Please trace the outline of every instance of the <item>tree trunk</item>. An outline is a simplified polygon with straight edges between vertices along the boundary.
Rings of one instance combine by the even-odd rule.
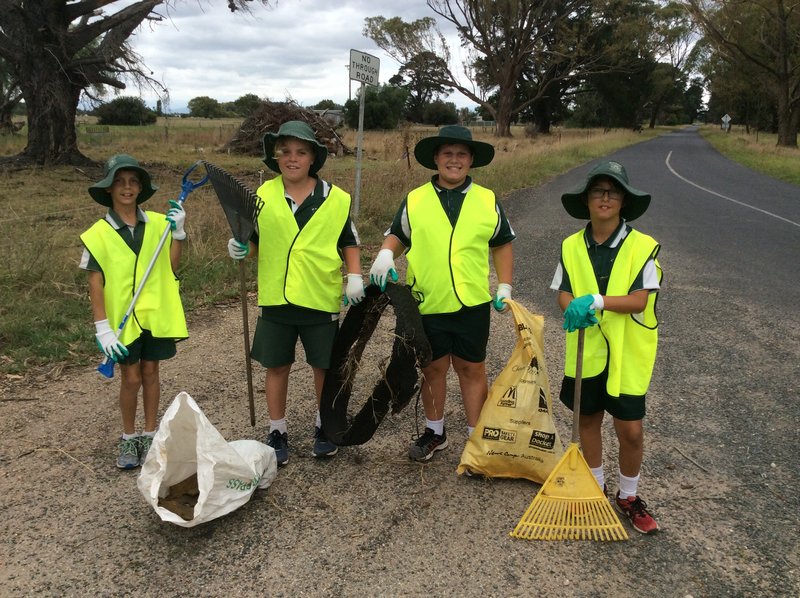
[[[20,157],[37,165],[69,164],[74,165],[87,165],[93,162],[78,150],[75,126],[76,112],[82,87],[78,84],[73,83],[65,72],[50,63],[55,59],[51,55],[43,54],[32,60],[25,78],[21,80],[20,88],[26,103],[28,123],[28,132],[27,145]]]
[[[538,134],[548,135],[551,133],[552,115],[552,111],[549,97],[544,97],[533,103],[532,107],[535,129]]]
[[[512,137],[510,129],[513,114],[512,111],[513,95],[508,93],[509,97],[500,97],[498,103],[496,115],[496,122],[495,137]]]
[[[797,136],[798,138],[798,128],[800,124],[800,105],[796,104],[792,105],[788,98],[788,88],[778,93],[777,109],[778,131],[777,146],[792,147],[798,147]]]

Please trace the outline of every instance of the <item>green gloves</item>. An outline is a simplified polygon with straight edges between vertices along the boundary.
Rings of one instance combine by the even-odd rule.
[[[501,312],[506,312],[509,308],[505,303],[504,299],[510,299],[511,297],[512,286],[507,283],[499,283],[497,289],[495,296],[493,300],[493,305],[496,311]]]
[[[116,362],[128,356],[129,352],[123,343],[120,342],[117,335],[111,330],[108,318],[100,321],[95,321],[96,331],[96,340],[98,347],[108,358]]]
[[[168,200],[171,207],[167,212],[166,218],[170,223],[172,231],[172,236],[173,240],[184,240],[186,236],[184,225],[186,215],[181,203],[175,200]]]
[[[590,327],[598,323],[595,313],[595,308],[602,308],[602,297],[598,303],[595,295],[585,295],[573,299],[564,311],[564,319],[563,328],[569,332],[573,332],[578,329]]]
[[[234,238],[230,238],[228,242],[228,252],[230,257],[235,260],[242,260],[248,255],[249,251],[249,243],[241,243]]]
[[[398,278],[394,263],[394,255],[391,249],[386,248],[379,251],[374,261],[370,270],[370,283],[378,286],[382,292],[385,291],[388,280],[390,277],[393,282],[397,282]]]

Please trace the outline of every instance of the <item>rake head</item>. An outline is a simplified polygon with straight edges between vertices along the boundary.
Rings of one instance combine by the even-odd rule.
[[[207,161],[203,161],[210,180],[228,221],[234,238],[241,243],[247,243],[256,227],[258,216],[263,206],[263,201],[241,181],[223,169]]]
[[[552,472],[510,535],[517,538],[533,540],[599,540],[604,541],[627,540],[628,536],[620,521],[591,472],[576,443],[572,443]]]

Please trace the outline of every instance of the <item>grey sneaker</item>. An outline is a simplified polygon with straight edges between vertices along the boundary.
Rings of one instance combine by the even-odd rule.
[[[311,454],[315,457],[331,457],[337,454],[339,448],[335,444],[327,439],[320,427],[315,427],[314,440],[314,446]]]
[[[267,437],[266,444],[274,449],[278,465],[284,465],[288,463],[288,433],[282,433],[277,430],[273,430]]]
[[[139,466],[144,465],[146,458],[152,444],[153,438],[154,437],[144,434],[138,437],[138,446]]]
[[[434,453],[447,448],[448,444],[446,434],[446,430],[440,435],[434,433],[432,429],[426,427],[424,433],[409,447],[408,456],[411,460],[420,461],[426,461],[430,460]]]
[[[118,468],[127,470],[135,468],[139,465],[139,457],[138,448],[139,446],[138,437],[133,437],[135,438],[125,439],[121,438],[119,445],[119,455],[117,459],[116,465]]]

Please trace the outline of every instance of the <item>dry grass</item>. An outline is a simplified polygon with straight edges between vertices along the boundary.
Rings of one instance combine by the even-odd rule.
[[[78,236],[105,212],[88,197],[87,188],[102,177],[101,168],[58,167],[23,171],[0,171],[0,249],[4,258],[0,267],[0,372],[19,373],[31,367],[69,363],[82,365],[96,359],[85,276],[77,266],[83,249]],[[233,155],[220,150],[234,132],[238,121],[212,121],[201,119],[173,119],[148,127],[109,127],[109,132],[94,132],[91,121],[79,123],[79,146],[86,155],[100,163],[113,153],[129,153],[137,157],[161,188],[144,206],[149,210],[166,211],[167,201],[178,195],[184,171],[199,159],[207,159],[228,170],[254,189],[271,174],[258,156]],[[556,130],[552,136],[527,139],[520,128],[511,139],[494,139],[489,131],[474,130],[474,137],[495,144],[497,157],[492,164],[475,172],[476,180],[502,196],[515,189],[532,186],[589,159],[652,136],[623,132]],[[419,139],[436,133],[433,127],[411,127],[397,131],[365,133],[357,225],[365,246],[361,258],[368,265],[401,200],[410,189],[428,180],[432,173],[419,165],[409,154]],[[227,255],[226,243],[231,231],[210,185],[194,191],[186,202],[188,244],[181,270],[183,300],[188,309],[238,296],[237,272]],[[355,156],[330,157],[321,175],[354,195]],[[0,155],[12,155],[25,147],[24,134],[0,138]],[[356,131],[344,132],[345,144],[356,147]],[[250,282],[255,283],[254,260],[248,260]]]

